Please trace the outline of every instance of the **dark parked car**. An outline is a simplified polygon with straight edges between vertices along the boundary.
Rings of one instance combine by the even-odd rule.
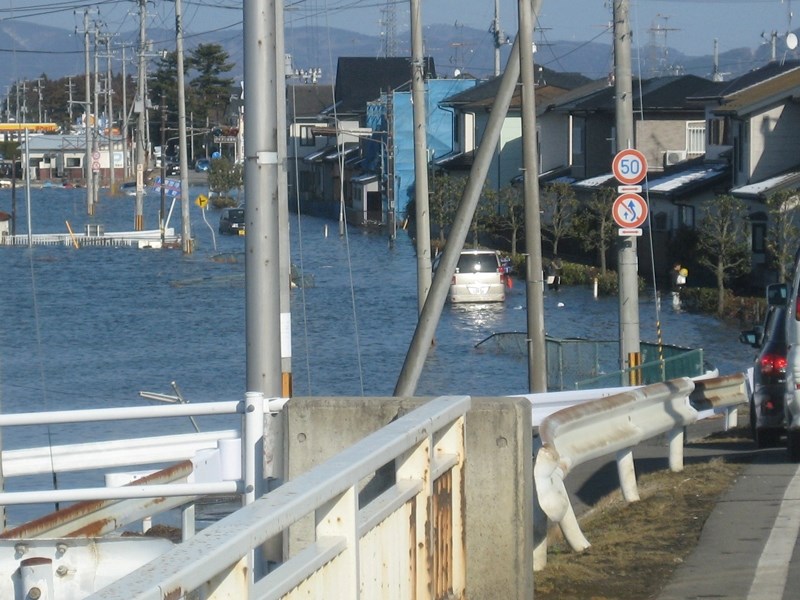
[[[224,208],[220,216],[219,227],[219,234],[245,235],[245,212],[244,208]]]
[[[785,305],[770,305],[767,311],[764,325],[741,333],[739,340],[759,349],[753,368],[753,388],[750,400],[750,423],[753,439],[759,448],[776,445],[785,432],[784,411],[784,396],[786,389],[787,360],[786,323],[787,308]]]

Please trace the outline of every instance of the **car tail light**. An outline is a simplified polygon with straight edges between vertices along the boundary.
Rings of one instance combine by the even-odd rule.
[[[796,320],[800,320],[800,295],[798,295],[795,305],[795,318]]]
[[[786,357],[778,354],[765,354],[760,361],[761,373],[764,375],[770,375],[785,374],[788,363]]]

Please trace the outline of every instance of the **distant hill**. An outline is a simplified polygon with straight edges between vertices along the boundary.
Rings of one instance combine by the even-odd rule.
[[[82,76],[84,69],[83,35],[66,30],[15,21],[0,23],[0,54],[3,64],[0,74],[0,84],[7,87],[17,80],[33,80],[42,75],[54,80],[71,75]],[[321,82],[332,82],[338,56],[383,56],[382,38],[345,30],[304,27],[286,31],[286,52],[292,55],[292,66],[298,70],[321,69]],[[449,25],[425,26],[426,53],[434,58],[439,76],[451,76],[455,71],[481,78],[494,74],[494,50],[489,31]],[[580,73],[593,79],[606,78],[612,69],[610,38],[608,44],[555,41],[537,48],[536,62],[556,71]],[[645,78],[682,72],[710,78],[713,70],[713,56],[687,56],[676,50],[645,47],[634,51],[634,72]],[[755,49],[741,48],[719,54],[719,70],[727,79],[765,64],[770,58],[769,46],[763,45]],[[242,36],[227,30],[196,36],[187,35],[184,45],[187,52],[200,43],[219,43],[226,49],[236,66],[231,76],[237,79],[242,78],[243,62]],[[128,73],[136,73],[134,57],[139,30],[114,35],[114,44],[119,47],[123,43],[129,46],[126,52]],[[162,49],[174,49],[174,32],[162,29],[151,29],[147,32],[155,53]],[[396,55],[409,55],[409,34],[401,31],[396,38]],[[501,48],[501,65],[505,65],[511,45]],[[119,48],[113,65],[116,72],[121,69]],[[796,50],[789,58],[800,58]],[[637,69],[636,60],[642,63]]]

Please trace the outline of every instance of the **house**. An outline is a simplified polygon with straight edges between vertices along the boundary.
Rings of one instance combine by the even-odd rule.
[[[303,204],[307,204],[313,196],[314,189],[322,189],[322,183],[314,178],[320,176],[312,170],[313,160],[306,161],[306,158],[327,148],[327,136],[315,135],[315,129],[327,124],[321,115],[325,109],[333,104],[333,85],[313,83],[287,85],[286,109],[288,130],[287,139],[287,160],[289,197]]]
[[[83,182],[85,178],[86,142],[86,135],[63,134],[30,135],[27,140],[31,181],[48,182],[56,179],[72,182]],[[111,137],[103,135],[98,136],[96,156],[92,158],[92,169],[99,173],[100,181],[108,181],[113,162],[114,175],[118,178],[123,178],[123,153],[128,150],[121,136],[115,131]],[[23,139],[20,148],[24,157],[26,143]]]
[[[730,166],[730,173],[727,192],[746,201],[750,213],[753,278],[757,285],[763,286],[776,281],[776,270],[770,268],[767,247],[768,216],[766,203],[769,196],[778,191],[800,190],[800,143],[796,134],[800,129],[800,61],[786,61],[782,63],[773,62],[724,84],[713,91],[688,100],[705,104],[708,135],[706,159],[723,160]]]
[[[659,172],[680,162],[703,155],[705,151],[705,112],[702,104],[688,101],[687,97],[709,88],[714,82],[692,75],[682,75],[633,81],[634,97],[633,103],[634,141],[632,145],[644,154],[648,164],[648,172]],[[571,152],[570,163],[573,176],[577,179],[590,178],[610,172],[610,166],[618,145],[616,139],[616,108],[614,85],[595,82],[559,98],[549,107],[550,111],[569,115],[571,123]]]
[[[374,133],[371,139],[362,143],[362,155],[366,159],[362,167],[366,173],[377,174],[385,181],[386,196],[382,212],[382,222],[392,226],[392,219],[403,223],[409,216],[409,206],[414,198],[416,179],[415,169],[413,111],[412,93],[408,85],[387,94],[370,104],[367,123]],[[470,78],[460,79],[430,79],[425,82],[426,100],[426,125],[428,162],[435,161],[437,156],[447,156],[452,152],[457,133],[455,129],[452,112],[443,102],[446,98],[475,86],[477,82]]]
[[[361,223],[376,220],[378,211],[376,206],[379,181],[362,168],[361,147],[374,133],[366,124],[369,103],[408,85],[411,79],[411,60],[404,57],[371,58],[363,57],[339,57],[332,103],[318,114],[319,125],[311,128],[310,134],[314,137],[315,151],[304,156],[306,176],[310,180],[301,209],[305,211],[335,217],[344,209],[350,220]],[[425,78],[432,78],[436,76],[433,60],[429,58],[425,60]],[[380,208],[381,222],[385,222],[385,216],[391,209]],[[356,197],[354,202],[354,185]]]
[[[539,174],[554,173],[569,167],[569,119],[567,115],[549,112],[550,104],[570,90],[585,84],[591,80],[578,74],[559,73],[538,65],[536,87],[537,133],[537,148],[539,152]],[[466,172],[471,168],[473,156],[484,134],[501,80],[496,77],[446,99],[442,105],[454,111],[456,137],[453,152],[434,159],[433,166],[452,172]],[[518,85],[513,94],[500,134],[497,152],[493,158],[487,177],[487,185],[493,189],[499,189],[519,179],[522,166],[522,140],[521,89]]]

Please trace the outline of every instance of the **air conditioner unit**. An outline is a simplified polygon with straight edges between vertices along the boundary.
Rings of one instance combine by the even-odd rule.
[[[687,156],[686,150],[668,150],[664,152],[664,166],[670,166],[686,160]]]

